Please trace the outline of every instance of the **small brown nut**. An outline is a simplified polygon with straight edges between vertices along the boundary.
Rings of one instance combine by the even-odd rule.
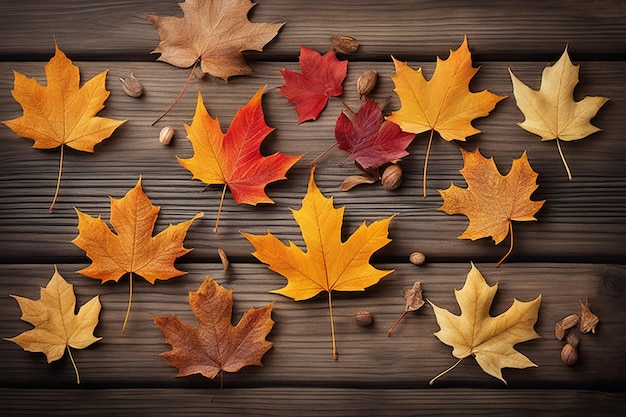
[[[565,317],[559,321],[555,325],[555,335],[558,340],[562,340],[565,336],[566,331],[571,328],[578,324],[580,318],[577,314],[572,314]]]
[[[381,177],[381,181],[383,188],[390,191],[398,188],[401,184],[403,175],[402,170],[399,165],[395,164],[391,164],[385,168]]]
[[[331,45],[336,51],[346,55],[356,52],[359,46],[359,43],[357,39],[351,36],[345,35],[334,35],[330,37],[330,41]]]
[[[567,343],[571,345],[576,349],[578,348],[579,343],[580,339],[579,338],[576,334],[570,332],[567,334],[566,341]]]
[[[137,79],[132,72],[128,76],[124,78],[120,78],[122,85],[123,90],[128,96],[133,97],[140,97],[143,92],[143,88],[141,84]]]
[[[585,334],[589,332],[595,333],[595,328],[599,321],[599,317],[590,311],[588,301],[584,304],[580,300],[581,310],[580,329],[581,333]]]
[[[159,136],[159,140],[162,144],[166,145],[170,144],[175,132],[174,128],[171,126],[165,126],[160,132]]]
[[[371,312],[367,311],[360,311],[355,314],[355,321],[357,325],[358,326],[362,327],[366,327],[372,325],[373,321],[373,315]]]
[[[424,254],[416,251],[410,254],[409,259],[411,263],[416,265],[420,265],[424,264],[426,259]]]
[[[362,73],[359,77],[357,81],[356,87],[357,89],[357,93],[361,99],[371,93],[376,86],[377,80],[378,75],[376,71],[372,70],[369,70]]]
[[[571,344],[567,343],[568,344],[565,344],[561,351],[561,358],[563,363],[568,366],[572,366],[573,365],[577,362],[578,358],[578,354],[577,349],[573,346]]]

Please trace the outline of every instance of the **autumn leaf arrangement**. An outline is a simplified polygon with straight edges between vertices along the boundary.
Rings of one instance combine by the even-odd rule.
[[[384,108],[369,97],[378,76],[374,70],[361,74],[356,89],[363,102],[356,112],[346,105],[335,125],[335,146],[349,154],[342,165],[352,160],[362,174],[348,177],[341,187],[344,192],[359,184],[381,182],[388,191],[399,187],[402,173],[398,163],[417,136],[428,131],[427,151],[423,169],[423,196],[427,196],[427,166],[435,131],[443,140],[463,142],[480,131],[471,125],[474,119],[487,116],[504,97],[487,91],[471,92],[468,85],[475,73],[466,36],[461,46],[446,59],[438,59],[432,78],[391,57],[396,70],[392,78],[401,107],[385,117]],[[287,286],[274,292],[296,300],[306,300],[327,292],[333,357],[338,356],[331,294],[336,291],[363,291],[394,271],[377,269],[369,263],[373,254],[391,241],[387,233],[394,214],[368,225],[364,221],[345,242],[341,237],[344,207],[334,208],[333,199],[323,196],[315,182],[313,166],[301,208],[291,212],[301,231],[307,251],[290,242],[286,245],[270,232],[263,236],[241,232],[254,248],[253,256],[287,279]],[[79,235],[72,241],[93,263],[77,273],[105,282],[129,277],[129,299],[122,332],[131,313],[134,277],[139,276],[152,284],[184,275],[173,263],[191,250],[182,246],[188,230],[204,213],[152,235],[160,208],[153,205],[142,189],[142,179],[121,199],[111,198],[110,227],[98,215],[97,219],[76,208]],[[203,184],[223,186],[214,230],[217,234],[220,215],[227,189],[237,204],[274,203],[264,190],[269,183],[286,179],[286,174],[304,155],[261,155],[260,146],[273,129],[266,124],[261,99],[266,86],[261,86],[248,102],[238,110],[225,134],[217,117],[210,117],[199,91],[191,124],[183,124],[194,151],[192,158],[178,158],[179,163]],[[50,212],[54,208],[61,186],[64,146],[88,152],[125,122],[97,116],[109,94],[105,88],[106,70],[79,87],[79,71],[54,42],[56,54],[45,67],[47,87],[15,71],[14,99],[23,107],[24,116],[2,122],[18,135],[33,140],[35,149],[60,148],[58,177]],[[262,356],[273,346],[266,338],[272,328],[271,305],[247,311],[236,326],[232,325],[232,293],[207,276],[196,292],[189,293],[189,303],[198,325],[192,326],[175,317],[154,316],[154,322],[173,349],[160,355],[183,375],[198,373],[210,378],[251,365],[260,365]],[[173,106],[180,99],[198,65],[203,72],[222,79],[253,73],[240,51],[263,49],[285,23],[251,23],[246,16],[253,4],[248,0],[198,2],[189,0],[180,4],[185,17],[150,16],[162,40],[154,51],[163,62],[192,70]],[[509,310],[494,318],[488,314],[498,286],[489,286],[473,263],[463,288],[454,292],[462,313],[459,317],[429,301],[441,330],[434,335],[452,348],[458,362],[471,354],[486,373],[502,380],[503,367],[523,368],[536,365],[513,348],[515,344],[539,337],[533,327],[537,319],[541,296],[530,302],[515,301]],[[537,173],[531,168],[526,152],[514,161],[508,175],[501,175],[492,158],[461,148],[464,167],[460,170],[468,188],[453,185],[439,192],[443,200],[441,212],[467,215],[470,224],[458,238],[474,240],[489,237],[497,244],[509,236],[511,246],[498,265],[513,251],[513,221],[532,221],[545,202],[530,200],[537,187]],[[572,176],[560,142],[581,139],[599,130],[589,122],[608,98],[591,96],[575,103],[572,92],[578,81],[578,67],[571,63],[566,49],[559,61],[544,70],[540,90],[530,89],[510,71],[515,99],[525,118],[518,126],[541,137],[543,141],[554,140],[570,180]],[[54,274],[38,301],[16,296],[23,318],[36,328],[9,339],[29,351],[44,352],[49,363],[68,353],[79,381],[80,377],[70,349],[83,349],[101,339],[93,335],[101,308],[98,296],[85,303],[75,315],[76,301],[72,286],[55,269]],[[298,124],[317,120],[330,98],[342,96],[349,61],[337,59],[337,52],[345,56],[358,50],[358,41],[348,36],[331,37],[332,47],[325,55],[303,45],[300,50],[300,72],[280,69],[285,82],[278,90],[294,106]],[[210,3],[224,18],[215,23],[207,12]],[[324,153],[311,162],[320,163]]]

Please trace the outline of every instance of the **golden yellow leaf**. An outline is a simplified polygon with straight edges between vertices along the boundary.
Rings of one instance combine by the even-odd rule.
[[[446,309],[439,307],[429,301],[434,310],[440,330],[434,334],[443,343],[453,347],[452,355],[459,359],[456,364],[431,380],[431,384],[439,377],[451,370],[464,358],[473,355],[484,372],[506,382],[502,376],[502,368],[522,368],[538,366],[514,348],[515,344],[535,339],[540,337],[534,330],[541,301],[541,295],[529,302],[524,302],[514,299],[512,306],[506,312],[494,317],[490,315],[490,309],[498,288],[497,284],[489,286],[480,272],[473,264],[462,290],[455,290],[455,296],[462,313],[457,316]]]
[[[313,297],[323,291],[328,292],[333,348],[333,356],[337,357],[333,320],[331,291],[360,291],[379,282],[384,277],[394,270],[379,270],[368,263],[371,255],[391,241],[388,237],[388,226],[393,216],[373,222],[369,227],[363,222],[359,227],[346,241],[342,243],[341,234],[344,208],[333,208],[333,198],[325,198],[314,182],[314,167],[311,172],[307,193],[303,200],[301,209],[291,211],[301,230],[307,249],[306,253],[290,241],[287,246],[269,232],[263,236],[242,233],[257,250],[252,254],[262,262],[268,264],[271,270],[284,276],[289,281],[285,287],[274,292],[297,300],[305,300]]]
[[[523,83],[509,70],[513,85],[517,105],[524,115],[526,119],[518,125],[528,131],[541,137],[543,141],[555,139],[557,144],[558,150],[570,180],[572,179],[571,172],[564,157],[559,140],[570,141],[581,139],[600,130],[589,122],[609,99],[601,96],[588,96],[577,102],[574,99],[573,93],[578,81],[579,66],[572,64],[566,48],[560,59],[552,66],[544,68],[540,90],[534,90]]]
[[[429,155],[434,131],[438,132],[442,138],[448,141],[455,140],[465,141],[467,137],[481,132],[470,124],[475,118],[487,116],[495,107],[496,103],[507,97],[496,95],[486,90],[476,93],[469,91],[469,83],[479,69],[473,67],[466,36],[461,46],[456,50],[451,50],[449,58],[445,60],[437,58],[436,69],[430,81],[426,80],[421,69],[414,70],[405,63],[393,59],[396,71],[392,78],[396,92],[401,102],[401,108],[386,118],[399,125],[403,131],[417,134],[431,130],[424,167],[424,197],[426,197],[426,174]]]
[[[76,306],[76,300],[72,284],[65,281],[55,266],[55,271],[51,279],[45,288],[41,288],[40,300],[33,300],[19,296],[11,295],[18,303],[22,313],[21,319],[32,324],[35,328],[24,332],[17,336],[6,339],[17,344],[27,351],[45,353],[48,363],[59,360],[67,350],[76,374],[77,383],[80,383],[79,373],[69,348],[81,349],[85,348],[103,338],[94,336],[93,333],[97,324],[101,306],[98,296],[94,297],[80,308],[78,314],[74,314]]]
[[[2,122],[20,136],[34,140],[33,148],[46,149],[61,147],[60,165],[56,191],[50,210],[52,211],[58,194],[62,170],[64,145],[80,151],[94,152],[94,146],[110,136],[114,130],[126,121],[97,117],[97,113],[104,108],[104,102],[110,94],[105,87],[107,69],[79,87],[80,78],[79,71],[59,48],[55,41],[55,56],[44,66],[48,85],[43,86],[33,78],[29,78],[14,70],[15,81],[12,96],[23,107],[23,116],[15,119]]]

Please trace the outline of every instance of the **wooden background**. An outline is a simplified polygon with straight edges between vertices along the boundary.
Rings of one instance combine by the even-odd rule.
[[[100,116],[129,120],[90,154],[67,150],[60,196],[54,214],[48,212],[57,176],[59,149],[46,151],[30,149],[32,143],[0,125],[0,337],[10,338],[31,327],[20,318],[20,309],[9,293],[37,300],[57,264],[62,275],[74,285],[79,305],[100,294],[103,307],[95,334],[104,340],[74,354],[83,381],[77,388],[69,357],[48,365],[43,354],[24,352],[16,343],[0,342],[0,415],[68,416],[103,415],[310,415],[315,416],[492,415],[621,415],[626,409],[625,239],[626,233],[626,6],[621,0],[575,1],[343,1],[260,0],[249,16],[255,22],[287,23],[263,53],[246,54],[257,77],[195,80],[174,110],[153,128],[149,123],[174,100],[189,72],[155,60],[158,34],[146,15],[181,15],[175,1],[20,0],[0,3],[0,120],[19,118],[21,109],[11,96],[14,69],[45,84],[43,65],[53,56],[55,36],[60,47],[80,68],[83,82],[107,68],[110,95]],[[343,104],[335,97],[317,121],[297,125],[295,112],[276,88],[284,83],[279,68],[297,69],[301,43],[325,53],[332,34],[353,35],[362,45],[351,57],[342,100],[357,109],[356,78],[370,68],[380,73],[374,96],[379,101],[391,95],[391,111],[399,106],[390,77],[394,70],[390,55],[432,74],[436,55],[445,58],[467,36],[475,65],[481,67],[470,88],[509,96],[487,117],[474,122],[482,132],[462,144],[435,139],[429,165],[428,198],[421,197],[422,169],[428,134],[418,135],[401,164],[405,174],[401,188],[389,193],[377,184],[342,192],[338,188],[344,177],[357,173],[353,165],[337,166],[346,156],[337,149],[320,161],[315,181],[326,196],[334,196],[336,206],[345,206],[344,235],[348,237],[363,220],[371,221],[397,213],[389,231],[393,242],[375,254],[372,263],[382,269],[394,268],[396,272],[362,293],[336,294],[333,299],[340,360],[332,360],[326,296],[300,302],[269,293],[286,282],[250,255],[252,248],[238,231],[261,234],[271,230],[279,239],[303,243],[288,207],[299,209],[310,171],[306,164],[334,142],[334,124]],[[136,278],[133,307],[126,334],[120,332],[128,295],[128,279],[104,285],[74,272],[89,264],[84,252],[70,243],[77,233],[75,208],[109,219],[109,196],[119,198],[135,185],[141,174],[146,195],[161,209],[156,231],[205,211],[205,216],[192,225],[184,244],[194,250],[176,264],[189,275],[153,285]],[[500,282],[492,314],[506,310],[514,298],[527,301],[543,294],[537,329],[542,338],[517,346],[538,368],[503,370],[508,386],[482,372],[471,357],[430,388],[428,380],[454,363],[450,348],[432,336],[438,329],[431,307],[408,315],[389,339],[386,331],[405,306],[401,291],[419,279],[429,300],[458,313],[453,291],[462,286],[472,260],[491,284]],[[239,206],[227,195],[217,236],[212,231],[221,189],[194,181],[175,159],[193,154],[181,123],[191,121],[198,89],[211,115],[219,115],[223,128],[263,83],[269,85],[262,101],[268,125],[276,128],[263,145],[263,153],[307,154],[288,174],[288,180],[271,184],[267,190],[276,205]],[[197,376],[181,378],[158,354],[170,349],[150,316],[174,313],[191,322],[187,293],[196,290],[207,274],[234,291],[234,321],[250,307],[274,302],[275,325],[268,338],[275,345],[263,358],[264,367],[249,367],[225,377],[225,389],[210,403],[220,383]],[[460,146],[494,157],[501,171],[507,173],[512,160],[527,150],[532,167],[540,174],[534,200],[547,199],[535,222],[514,224],[516,246],[509,260],[496,270],[495,265],[508,248],[508,240],[496,247],[487,238],[475,242],[457,239],[468,219],[439,212],[442,201],[437,191],[454,182],[462,187]],[[585,139],[562,144],[575,180],[568,181],[554,142],[545,142],[515,125],[524,119],[514,102],[508,68],[529,85],[538,89],[542,70],[559,58],[567,44],[573,63],[582,65],[576,99],[597,94],[611,98],[592,122],[603,130]],[[579,364],[567,368],[560,361],[561,343],[552,336],[555,321],[579,310],[579,299],[588,300],[601,321],[595,334],[581,337]],[[132,72],[144,83],[145,93],[139,100],[124,95],[119,78]],[[357,328],[352,317],[361,308],[373,312],[376,321],[371,328]],[[168,123],[178,131],[170,147],[158,143],[159,130]],[[232,260],[230,272],[224,273],[216,252],[221,246]],[[408,255],[415,250],[426,253],[426,266],[409,264]]]

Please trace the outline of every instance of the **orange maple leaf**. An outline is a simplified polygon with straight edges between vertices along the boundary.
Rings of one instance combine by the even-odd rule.
[[[154,316],[154,321],[166,338],[166,342],[172,346],[172,350],[159,354],[171,365],[178,368],[178,376],[186,376],[198,373],[212,380],[219,372],[223,380],[223,372],[238,372],[243,366],[256,365],[262,366],[261,359],[273,344],[265,339],[274,325],[271,315],[273,302],[259,309],[252,308],[245,312],[237,325],[231,325],[233,304],[232,290],[226,290],[208,275],[197,291],[189,293],[189,304],[197,322],[196,328],[187,324],[173,314],[169,317]]]
[[[126,121],[94,116],[104,107],[104,102],[111,93],[104,87],[108,70],[103,71],[79,87],[80,78],[79,69],[68,59],[55,42],[55,55],[44,67],[48,84],[44,86],[34,79],[14,71],[14,88],[11,93],[23,110],[23,116],[15,119],[1,122],[20,136],[34,140],[33,148],[46,149],[61,147],[59,170],[56,189],[50,209],[52,211],[59,192],[63,163],[64,144],[79,151],[94,152],[94,146],[112,135],[113,131]]]
[[[291,242],[287,246],[269,232],[263,236],[242,233],[256,249],[253,255],[262,262],[268,264],[270,269],[284,276],[289,281],[285,287],[274,292],[292,298],[297,301],[311,298],[323,291],[328,292],[333,350],[333,356],[337,358],[331,294],[332,291],[360,291],[377,283],[394,270],[379,270],[368,263],[372,254],[390,242],[388,235],[388,225],[394,216],[376,221],[368,226],[363,222],[360,226],[346,241],[342,243],[341,234],[344,208],[333,208],[333,199],[324,197],[314,182],[314,167],[311,172],[307,193],[302,202],[302,209],[291,211],[301,230],[307,249],[306,253]]]
[[[224,184],[214,231],[217,233],[220,214],[227,186],[231,190],[232,198],[239,204],[273,203],[264,190],[265,186],[271,182],[286,179],[285,174],[303,155],[288,156],[278,152],[266,157],[260,153],[260,144],[273,129],[266,125],[261,105],[262,97],[265,86],[262,86],[245,106],[237,111],[226,134],[222,132],[218,118],[213,119],[208,113],[199,91],[196,109],[191,125],[184,125],[194,150],[193,158],[186,159],[178,158],[180,164],[193,174],[193,179],[198,179],[207,184]]]
[[[386,118],[399,125],[403,131],[417,134],[430,130],[430,134],[424,166],[423,191],[426,198],[426,174],[433,133],[436,129],[442,138],[448,141],[456,140],[465,141],[467,137],[481,132],[470,124],[475,118],[487,116],[495,107],[496,103],[507,97],[496,95],[486,90],[476,93],[469,91],[469,83],[479,68],[473,68],[466,36],[461,46],[456,50],[450,50],[450,58],[443,60],[437,57],[436,69],[430,81],[426,80],[421,69],[414,70],[405,63],[393,59],[396,71],[392,77],[395,87],[394,91],[398,94],[402,107]]]
[[[438,190],[445,203],[438,209],[449,214],[465,214],[469,220],[469,226],[458,238],[474,240],[485,237],[491,237],[497,245],[510,233],[510,249],[499,262],[498,267],[513,250],[513,234],[512,221],[533,221],[537,219],[533,216],[543,205],[545,201],[534,201],[530,199],[531,195],[537,188],[537,173],[533,171],[524,152],[520,159],[514,159],[510,172],[506,176],[502,176],[498,171],[493,158],[485,158],[478,149],[471,152],[461,149],[464,162],[464,166],[460,171],[469,186],[465,190],[452,184],[447,190]]]
[[[132,299],[132,284],[133,272],[152,284],[158,279],[165,280],[187,274],[173,266],[176,259],[192,250],[183,247],[183,242],[187,232],[193,221],[204,214],[200,212],[190,220],[170,226],[153,237],[152,233],[161,207],[153,205],[142,189],[140,178],[135,187],[120,199],[110,198],[111,206],[110,222],[117,234],[113,233],[99,215],[97,219],[76,209],[79,221],[78,225],[79,235],[71,242],[85,251],[87,256],[92,260],[92,264],[77,272],[91,278],[100,279],[103,283],[111,280],[117,281],[127,273],[130,273],[129,301],[122,331],[124,331],[129,316]]]

